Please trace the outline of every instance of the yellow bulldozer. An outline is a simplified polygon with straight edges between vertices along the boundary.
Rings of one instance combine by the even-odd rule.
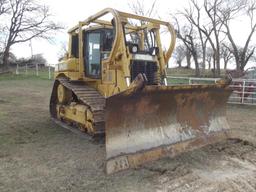
[[[108,174],[131,168],[137,167],[147,162],[166,156],[172,157],[183,152],[223,140],[232,136],[226,117],[226,103],[231,91],[228,87],[228,81],[220,80],[216,84],[176,85],[167,85],[167,75],[166,71],[167,65],[175,46],[175,31],[172,25],[168,22],[118,11],[114,9],[107,8],[83,21],[68,31],[69,37],[69,51],[56,67],[55,72],[55,80],[50,101],[50,113],[55,122],[65,127],[80,133],[93,136],[105,135],[101,138],[105,140],[106,152],[106,170]],[[171,35],[168,49],[163,49],[162,28]]]

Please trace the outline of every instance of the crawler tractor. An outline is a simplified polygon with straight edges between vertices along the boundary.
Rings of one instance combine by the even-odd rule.
[[[231,137],[231,132],[226,117],[226,103],[231,91],[228,87],[228,81],[223,80],[211,85],[167,85],[167,75],[166,71],[167,65],[175,46],[175,32],[172,25],[168,22],[127,13],[107,8],[79,23],[68,31],[69,37],[69,46],[68,53],[56,67],[54,83],[50,103],[50,112],[53,119],[60,125],[93,137],[100,135],[105,140],[106,152],[106,173],[112,173],[138,166],[146,162],[158,159],[165,156],[174,156],[183,152],[207,145]],[[168,43],[163,41],[162,31],[169,32],[170,40],[167,50],[162,47]]]

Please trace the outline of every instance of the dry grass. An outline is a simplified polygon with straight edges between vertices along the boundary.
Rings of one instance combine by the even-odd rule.
[[[104,174],[104,162],[105,152],[104,145],[91,142],[65,130],[54,124],[50,119],[48,111],[48,105],[52,82],[47,80],[24,77],[12,80],[10,76],[0,78],[0,192],[15,191],[23,192],[32,191],[125,191],[230,191],[256,191],[256,148],[251,142],[235,141],[229,141],[184,154],[172,159],[168,158],[149,164],[138,170],[131,170],[109,176]],[[249,141],[255,141],[256,133],[256,108],[252,107],[228,106],[228,118],[232,127],[242,129]]]

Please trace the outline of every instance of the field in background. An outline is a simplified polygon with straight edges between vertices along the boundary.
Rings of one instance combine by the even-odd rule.
[[[159,161],[147,164],[137,169],[127,171],[108,176],[104,172],[105,149],[104,144],[90,141],[80,137],[54,124],[50,119],[48,110],[49,98],[51,92],[52,82],[46,78],[31,76],[0,75],[0,82],[0,188],[0,192],[29,191],[45,192],[56,191],[94,191],[139,192],[143,191],[148,192],[172,191],[176,192],[201,191],[256,191],[256,145],[255,141],[256,133],[256,108],[228,105],[228,119],[232,128],[241,130],[241,135],[247,141],[234,140],[228,141],[183,154],[175,158],[165,158]]]
[[[210,75],[206,75],[207,77],[203,78],[203,77],[200,78],[194,77],[194,69],[180,68],[171,68],[167,70],[168,74],[167,75],[167,79],[168,85],[187,84],[214,84],[219,78],[209,78]],[[246,83],[240,80],[234,80],[233,85],[230,85],[235,89],[237,89],[232,95],[229,99],[229,103],[242,104],[252,105],[256,105],[256,80],[251,80]],[[12,68],[12,74],[5,74],[0,75],[0,79],[4,79],[6,78],[11,80],[16,79],[27,79],[31,78],[48,79],[54,79],[54,68],[50,67],[51,68],[45,67],[34,67],[32,68],[20,67],[18,68]],[[209,70],[205,70],[205,74],[210,73],[212,72]],[[222,75],[224,75],[224,71],[222,71]],[[252,84],[255,88],[251,88]]]
[[[38,73],[36,67],[31,68],[27,68],[27,69],[23,66],[24,67],[12,68],[11,67],[11,71],[13,74],[17,74],[22,77],[18,77],[14,75],[11,76],[10,79],[23,78],[27,77],[26,76],[30,78],[36,76],[42,79],[53,79],[54,75],[54,69],[52,66],[50,69],[50,73],[48,67],[38,67]],[[195,75],[195,71],[194,69],[180,68],[168,68],[167,71],[168,76],[179,77],[194,77]],[[188,82],[188,80],[184,79],[168,79],[168,82],[171,84],[187,84]],[[211,71],[212,70],[205,70],[203,74],[202,72],[202,77],[208,78],[207,77],[213,78],[213,75]],[[221,73],[221,76],[224,76],[225,72],[222,69]],[[5,76],[8,78],[9,75]],[[2,74],[0,77],[0,79],[2,75],[3,76]]]
[[[168,78],[168,83],[169,85],[178,84],[189,84],[189,80],[188,77],[195,77],[195,69],[179,68],[168,68],[167,71],[167,75],[174,78]],[[201,72],[201,78],[213,78],[213,74],[211,70],[206,69],[204,72]],[[215,83],[211,80],[209,81],[200,81],[200,83]],[[221,77],[224,77],[225,75],[225,71],[223,70],[221,70]],[[180,77],[185,77],[185,79],[183,78],[178,78]],[[175,78],[176,76],[177,78]]]
[[[181,68],[168,68],[167,70],[167,74],[171,76],[175,76],[190,77],[194,77],[195,75],[195,69]],[[201,71],[201,77],[208,77],[212,78],[213,76],[213,72],[211,70],[207,69],[203,70],[205,71]],[[225,75],[225,71],[223,70],[221,70],[221,76],[224,76]]]
[[[46,65],[46,67],[38,67],[38,75],[36,67],[31,68],[31,67],[26,69],[23,65],[23,67],[15,68],[17,67],[11,68],[11,72],[14,74],[18,74],[22,76],[37,76],[44,79],[49,79],[49,69]],[[168,76],[179,77],[194,77],[195,75],[195,71],[194,69],[180,68],[168,68],[167,71]],[[206,72],[202,73],[202,77],[213,77],[211,70],[206,70],[204,71]],[[50,69],[50,76],[51,80],[53,77],[54,69],[52,66]],[[224,76],[224,72],[222,69],[221,74],[221,76]]]
[[[12,74],[4,74],[0,75],[0,78],[4,78],[15,79],[20,78],[22,79],[27,78],[31,78],[48,79],[53,79],[54,77],[54,68],[52,67],[51,66],[49,70],[49,67],[47,66],[43,67],[37,67],[39,68],[34,67],[30,67],[26,68],[27,67],[11,68],[10,70]]]

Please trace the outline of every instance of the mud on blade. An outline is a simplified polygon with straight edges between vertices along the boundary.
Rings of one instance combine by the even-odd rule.
[[[226,103],[231,91],[225,85],[192,85],[188,86],[147,86],[142,90],[133,94],[126,91],[111,97],[107,100],[106,109],[106,137],[107,173],[111,173],[137,166],[149,161],[155,160],[165,156],[174,156],[182,152],[190,150],[212,143],[228,138],[230,133],[228,124],[226,118]]]

